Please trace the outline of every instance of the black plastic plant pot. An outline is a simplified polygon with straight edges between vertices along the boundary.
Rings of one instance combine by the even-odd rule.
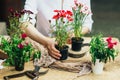
[[[55,45],[56,49],[58,49],[60,51],[61,55],[60,60],[66,60],[68,57],[68,48],[70,48],[66,45],[65,44],[62,48],[58,48],[60,47],[56,45],[56,47]]]
[[[75,51],[80,51],[83,44],[84,39],[83,38],[79,38],[73,37],[72,40],[72,50]]]
[[[19,67],[21,66],[15,66],[15,70],[18,71],[23,71],[24,70],[24,66]]]
[[[16,71],[20,71],[24,70],[24,64],[25,64],[24,60],[21,60],[17,58],[15,60],[15,69]]]

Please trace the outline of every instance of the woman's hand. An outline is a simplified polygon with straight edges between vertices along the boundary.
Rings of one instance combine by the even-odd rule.
[[[46,46],[48,50],[48,52],[50,55],[51,56],[56,59],[60,59],[61,55],[59,51],[55,48],[55,44],[56,44],[54,40],[50,39],[49,40],[46,45]]]

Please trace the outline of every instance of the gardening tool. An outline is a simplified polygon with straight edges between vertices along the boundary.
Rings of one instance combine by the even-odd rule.
[[[32,70],[25,71],[21,73],[11,75],[5,76],[4,75],[4,80],[8,80],[12,78],[23,77],[21,76],[26,76],[32,80],[38,80],[39,76],[42,75],[46,74],[48,71],[48,70],[41,72],[39,72],[40,68],[40,66],[35,66],[35,68],[32,72]]]

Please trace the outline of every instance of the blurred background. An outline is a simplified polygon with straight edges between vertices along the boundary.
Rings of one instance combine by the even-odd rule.
[[[87,36],[91,36],[100,32],[104,34],[104,36],[112,36],[116,37],[120,39],[120,0],[91,0],[91,6],[93,14],[93,19],[94,21],[92,31],[89,35],[85,35]],[[0,23],[6,23],[4,24],[0,24],[0,29],[3,26],[7,25],[8,21],[7,17],[9,14],[8,10],[10,9],[8,8],[12,8],[16,10],[20,10],[23,9],[24,1],[26,0],[1,0],[0,3]],[[1,31],[3,32],[1,33],[0,34],[7,34],[2,30],[0,30]]]
[[[104,36],[111,36],[118,37],[120,40],[120,7],[119,3],[120,5],[120,0],[91,0],[92,7],[93,17],[94,22],[92,32],[90,35],[96,34],[100,32],[104,34]]]

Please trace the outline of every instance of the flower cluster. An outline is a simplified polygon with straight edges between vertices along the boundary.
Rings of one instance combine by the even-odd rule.
[[[109,59],[110,62],[110,60],[114,60],[116,55],[117,55],[118,52],[116,50],[114,46],[118,44],[117,43],[116,41],[112,41],[112,37],[108,37],[106,40],[106,42],[103,38],[102,35],[95,35],[97,36],[93,36],[91,41],[90,44],[90,51],[92,59],[92,60],[95,64],[96,59],[101,59],[99,60],[106,63]]]
[[[107,47],[105,47],[105,52],[111,54],[114,61],[115,54],[116,56],[115,51],[117,53],[115,50],[114,46],[118,44],[117,43],[115,40],[113,43],[112,38],[113,37],[109,37],[106,39],[107,43]],[[113,55],[112,56],[112,54],[113,54]]]
[[[28,43],[25,41],[24,41],[27,36],[24,35],[27,35],[23,33],[23,34],[19,36],[16,34],[9,39],[11,40],[7,40],[3,37],[1,37],[1,42],[0,49],[4,51],[8,56],[8,59],[6,61],[7,65],[15,65],[14,60],[15,58],[19,59],[23,59],[25,61],[29,61],[30,58],[29,58],[31,55],[31,53],[33,49],[32,45]]]
[[[23,62],[29,61],[32,55],[31,55],[32,53],[36,55],[33,56],[35,56],[34,58],[40,57],[40,51],[38,51],[34,48],[33,47],[31,43],[26,42],[26,40],[27,34],[23,31],[20,29],[19,25],[24,21],[29,21],[30,19],[29,15],[33,13],[31,11],[23,10],[19,12],[20,11],[15,11],[12,9],[10,9],[9,24],[10,25],[8,29],[9,35],[10,35],[10,39],[9,40],[4,38],[3,36],[0,37],[1,41],[0,48],[2,50],[8,55],[8,59],[6,61],[7,64],[10,65],[15,65],[15,59],[20,60],[18,61],[23,60]]]
[[[27,42],[26,40],[27,36],[25,33],[23,33],[20,35],[16,34],[11,37],[9,38],[11,39],[5,39],[5,38],[1,36],[0,38],[1,40],[0,49],[4,51],[8,56],[7,61],[6,59],[5,64],[14,66],[15,64],[15,59],[19,60],[23,60],[21,61],[26,62],[30,60],[30,58],[37,59],[35,58],[40,58],[41,53],[39,52],[41,51],[39,51],[34,48],[33,48],[32,44]]]
[[[58,42],[58,46],[61,47],[64,45],[65,45],[66,41],[68,37],[67,28],[68,30],[68,25],[70,25],[70,23],[73,19],[72,20],[72,15],[73,15],[71,11],[67,10],[66,11],[64,10],[54,10],[55,14],[56,13],[53,17],[54,20],[55,18],[55,24],[51,27],[55,27],[55,28],[54,32],[56,37],[56,41]]]
[[[118,44],[116,43],[118,42],[112,42],[112,37],[108,37],[106,40],[108,44],[108,48],[111,49],[113,49],[114,45]]]
[[[72,15],[73,15],[71,11],[67,10],[68,11],[62,10],[55,10],[53,11],[57,13],[57,14],[53,16],[53,19],[57,20],[61,18],[65,18],[69,20],[67,21],[72,21],[73,19],[72,20]]]
[[[22,42],[20,43],[16,46],[20,49],[24,49],[23,48],[28,45],[28,43],[26,42],[23,44]],[[23,39],[20,41],[24,40],[26,40],[24,39],[28,36],[24,33],[22,33],[20,39]]]
[[[118,44],[117,43],[116,41],[112,41],[112,37],[109,37],[106,39],[107,43],[107,47],[105,47],[105,52],[107,55],[105,56],[109,56],[109,61],[110,59],[110,55],[112,58],[113,61],[116,55],[117,55],[118,51],[117,52],[114,46]],[[107,59],[106,60],[107,62]]]
[[[33,14],[31,11],[27,10],[16,11],[11,8],[9,9],[10,15],[8,16],[9,22],[8,33],[9,35],[13,35],[20,32],[20,29],[18,29],[20,24],[23,22],[28,21],[30,21],[31,17],[30,18],[30,14]]]
[[[80,3],[76,0],[74,0],[74,4],[76,4],[72,7],[73,15],[73,20],[72,24],[74,32],[75,37],[81,37],[82,36],[81,32],[82,30],[83,24],[87,16],[91,13],[88,7],[85,5],[81,3]]]

